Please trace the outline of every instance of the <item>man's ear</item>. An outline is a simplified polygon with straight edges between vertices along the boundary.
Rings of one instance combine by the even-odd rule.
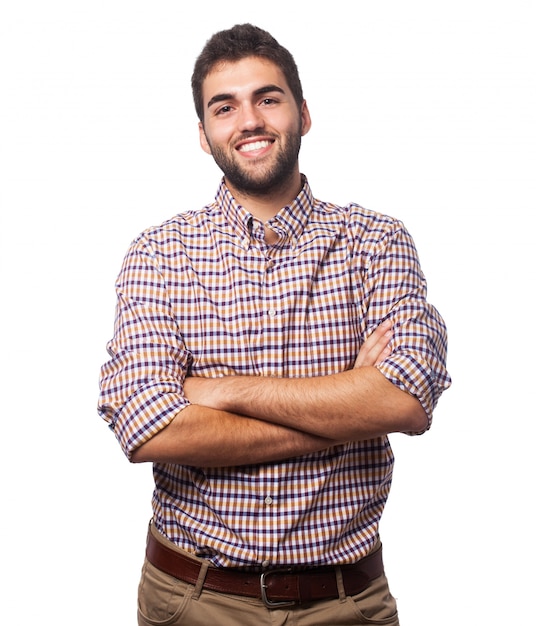
[[[200,144],[202,148],[207,154],[211,155],[212,153],[210,146],[206,137],[202,122],[200,121],[198,124],[199,134]]]
[[[309,131],[312,125],[312,121],[306,100],[303,100],[301,109],[302,127],[302,133],[301,131],[302,136],[306,135]]]

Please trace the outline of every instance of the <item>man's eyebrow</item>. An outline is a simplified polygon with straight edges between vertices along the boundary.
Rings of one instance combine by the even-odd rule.
[[[257,96],[262,94],[276,92],[283,94],[286,92],[282,88],[274,84],[269,84],[257,89],[253,93],[253,95]],[[234,95],[230,93],[222,93],[216,95],[211,98],[207,104],[207,108],[209,108],[213,105],[219,102],[227,100],[234,100]]]
[[[226,100],[230,100],[234,99],[232,94],[221,93],[223,94],[218,94],[212,97],[207,104],[207,108],[210,108],[213,104]]]
[[[285,93],[283,89],[280,87],[276,85],[267,85],[265,86],[260,88],[256,90],[255,89],[254,95],[261,95],[266,93],[277,92],[283,94]]]

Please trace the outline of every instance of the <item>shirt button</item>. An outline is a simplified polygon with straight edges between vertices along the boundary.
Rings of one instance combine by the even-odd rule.
[[[269,496],[267,496],[264,501],[266,503],[264,504],[271,505],[273,502],[273,498]]]
[[[272,318],[274,318],[276,315],[277,314],[275,310],[273,309],[269,309],[268,311],[268,315]]]
[[[268,560],[264,560],[261,565],[262,565],[263,568],[265,568],[269,567],[270,563],[270,561]]]

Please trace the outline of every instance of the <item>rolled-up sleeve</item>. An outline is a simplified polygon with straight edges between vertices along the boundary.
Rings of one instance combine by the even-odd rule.
[[[177,413],[189,404],[183,393],[183,384],[191,358],[185,347],[174,317],[165,282],[149,245],[141,237],[131,245],[126,255],[116,284],[117,302],[114,335],[106,347],[111,358],[101,368],[98,412],[114,432],[126,456],[130,458],[132,452],[169,424]]]
[[[389,357],[376,366],[388,380],[398,387],[418,398],[428,416],[428,429],[431,424],[434,409],[443,391],[451,385],[451,379],[446,368],[447,348],[447,332],[445,322],[434,306],[427,301],[427,285],[413,240],[401,222],[394,220],[391,230],[377,241],[366,272],[365,287],[369,323],[374,327],[384,319],[392,320],[394,333],[391,345],[392,350]]]

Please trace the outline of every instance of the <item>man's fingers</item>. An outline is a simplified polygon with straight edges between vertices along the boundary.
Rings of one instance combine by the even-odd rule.
[[[378,326],[378,327],[365,342],[361,348],[355,363],[355,367],[372,366],[376,364],[385,358],[390,354],[390,348],[389,343],[393,333],[391,322],[387,320]]]

